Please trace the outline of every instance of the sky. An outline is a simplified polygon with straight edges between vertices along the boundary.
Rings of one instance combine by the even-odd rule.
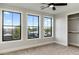
[[[32,25],[37,26],[38,26],[38,22],[39,22],[38,16],[34,16],[30,15],[28,17],[28,26],[34,26]],[[44,18],[44,24],[45,28],[46,26],[50,27],[51,25],[51,19],[47,18]]]
[[[16,26],[20,25],[20,14],[16,13],[6,12],[4,12],[4,25],[11,25]],[[12,23],[13,23],[13,24],[12,25]]]
[[[36,16],[29,15],[28,18],[28,26],[38,26],[39,18],[40,17]]]
[[[20,14],[16,13],[6,12],[4,12],[4,25],[11,25],[16,26],[20,25]],[[38,16],[28,15],[28,26],[38,26],[39,18]],[[51,26],[51,20],[47,18],[44,18],[44,26],[46,27],[47,26]],[[12,25],[12,23],[13,23],[13,24]]]

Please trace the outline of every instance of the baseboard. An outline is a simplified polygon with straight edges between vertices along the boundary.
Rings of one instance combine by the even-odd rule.
[[[79,48],[79,44],[75,43],[69,43],[69,45],[78,46]]]
[[[68,46],[68,45],[61,42],[55,41],[55,43],[60,45],[67,46]]]
[[[48,44],[51,44],[55,42],[53,41],[49,42],[45,42],[40,44],[31,45],[27,46],[24,46],[13,48],[8,49],[0,50],[0,54],[3,54],[15,51],[26,49],[36,47]]]

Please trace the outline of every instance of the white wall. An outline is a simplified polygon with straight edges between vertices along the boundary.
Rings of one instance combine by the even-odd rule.
[[[32,40],[29,40],[27,39],[27,34],[26,34],[27,33],[26,27],[27,25],[26,24],[28,23],[26,22],[27,18],[26,15],[27,13],[39,14],[41,16],[41,19],[40,20],[43,20],[43,16],[48,15],[49,16],[49,15],[53,17],[53,15],[47,14],[46,13],[36,12],[35,11],[28,11],[27,9],[21,9],[21,8],[17,8],[17,7],[4,7],[4,6],[2,7],[2,6],[0,7],[0,53],[5,53],[5,52],[14,51],[14,50],[18,50],[18,49],[24,49],[24,48],[34,47],[34,46],[44,45],[45,44],[53,43],[53,39],[54,39],[54,37],[50,37],[50,38],[43,38],[42,35],[41,36],[39,39],[32,39]],[[6,42],[2,42],[2,10],[8,10],[8,11],[17,11],[17,12],[21,12],[22,13],[22,19],[21,18],[22,28],[21,27],[22,31],[21,32],[22,35],[21,35],[22,38],[21,38],[21,40],[16,40],[16,41],[6,41]],[[42,26],[40,26],[42,28],[40,29],[41,34],[42,34],[43,27]],[[42,23],[41,23],[43,25]],[[42,30],[41,30],[42,29]]]
[[[67,44],[67,17],[66,16],[68,15],[62,14],[58,14],[56,15],[55,16],[55,23],[56,23],[55,27],[56,25],[55,30],[55,35],[56,39],[55,40],[57,41],[55,42],[66,46]]]
[[[55,15],[55,23],[56,23],[55,27],[56,25],[55,30],[55,36],[56,40],[55,41],[60,44],[67,46],[68,46],[68,18],[67,20],[68,15],[76,13],[79,13],[79,7],[75,7],[74,9],[72,5],[72,8],[73,9],[67,9],[66,11],[59,13]],[[78,44],[78,46],[79,46],[79,45]]]

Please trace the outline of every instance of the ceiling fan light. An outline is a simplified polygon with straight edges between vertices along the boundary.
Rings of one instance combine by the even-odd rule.
[[[52,5],[50,5],[50,7],[55,7]]]

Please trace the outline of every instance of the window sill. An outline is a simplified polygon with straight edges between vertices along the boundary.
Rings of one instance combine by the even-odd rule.
[[[29,40],[38,40],[42,38],[35,38],[33,39],[26,39]]]
[[[20,42],[24,40],[22,39],[18,39],[20,40],[16,40],[6,41],[2,41],[0,42],[4,44],[5,43],[11,43]]]
[[[50,39],[55,37],[44,37],[42,38],[37,38],[31,39],[27,39],[28,41],[33,40],[45,40]]]
[[[55,38],[51,36],[52,37],[43,37],[43,39],[46,39]]]

